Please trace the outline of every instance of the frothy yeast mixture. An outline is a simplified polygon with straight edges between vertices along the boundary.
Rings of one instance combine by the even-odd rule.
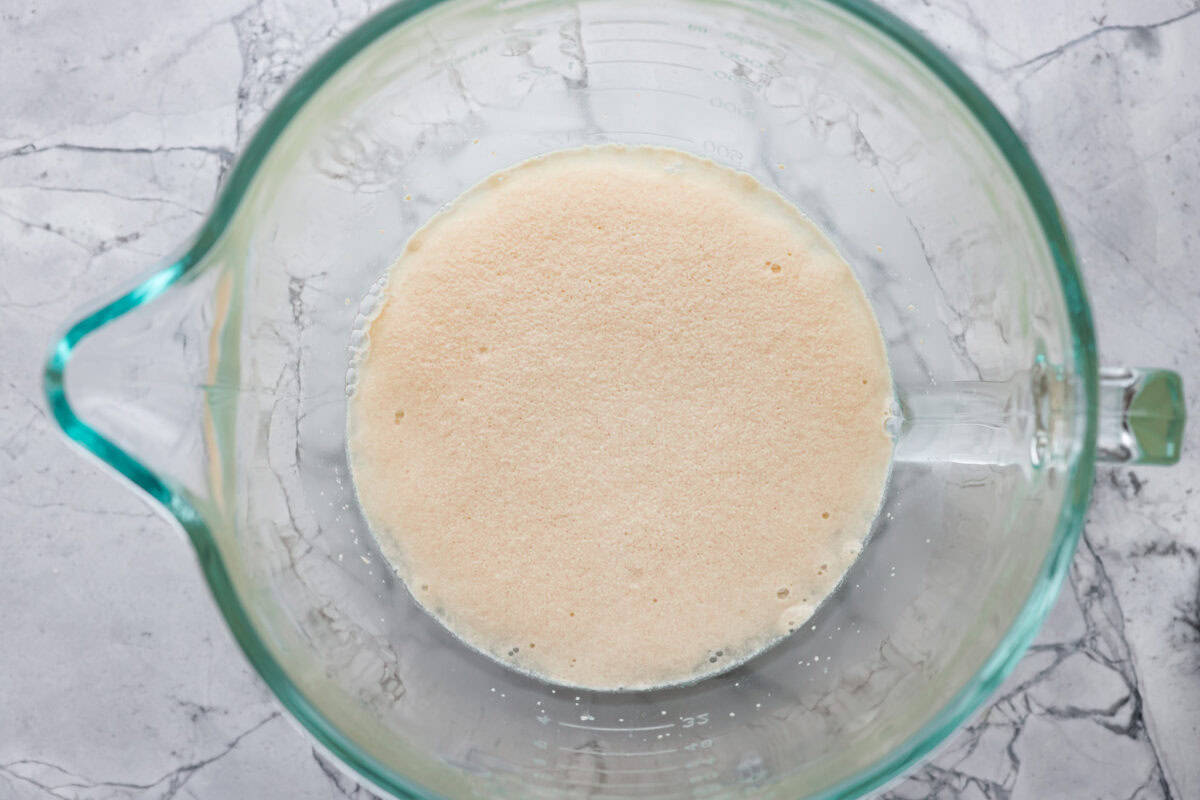
[[[833,245],[796,208],[749,176],[670,148],[607,146],[558,151],[493,174],[416,231],[393,267],[358,366],[348,418],[349,454],[358,497],[373,531],[416,599],[461,639],[507,664],[558,683],[599,689],[644,688],[698,679],[746,659],[807,619],[857,557],[881,501],[893,447],[884,425],[891,399],[891,380],[880,330],[861,287]]]

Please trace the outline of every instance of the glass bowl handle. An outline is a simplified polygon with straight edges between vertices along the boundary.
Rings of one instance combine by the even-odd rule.
[[[1101,369],[1097,460],[1106,462],[1169,465],[1179,460],[1186,415],[1181,377],[1173,371],[1160,369],[1115,367]]]
[[[897,408],[887,423],[896,438],[895,461],[934,464],[946,462],[986,465],[1038,466],[1061,455],[1068,442],[1059,432],[1073,429],[1064,418],[1062,373],[1040,362],[1004,381],[965,381],[897,387]],[[1179,460],[1185,420],[1185,410],[1181,377],[1173,371],[1141,368],[1107,368],[1100,371],[1097,456],[1098,462],[1172,465]]]

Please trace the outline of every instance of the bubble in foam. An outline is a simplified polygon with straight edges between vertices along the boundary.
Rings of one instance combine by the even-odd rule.
[[[802,600],[783,609],[778,618],[777,629],[783,632],[789,632],[802,624],[810,618],[815,610],[815,606],[806,600]]]
[[[369,347],[369,328],[382,307],[387,286],[389,274],[385,273],[374,282],[360,302],[354,319],[348,345],[349,354],[348,367],[345,377],[344,391],[348,397],[353,395],[357,383],[359,366]]]

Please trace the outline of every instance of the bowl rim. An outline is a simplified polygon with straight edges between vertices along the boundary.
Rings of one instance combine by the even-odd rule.
[[[326,718],[296,685],[259,636],[238,596],[206,522],[185,490],[155,472],[79,418],[65,394],[64,374],[78,341],[100,327],[149,302],[196,268],[225,232],[271,147],[310,98],[346,63],[379,38],[421,12],[452,0],[402,0],[373,14],[340,39],[299,76],[260,123],[231,170],[202,226],[181,254],[163,264],[133,286],[66,326],[50,349],[43,369],[43,390],[55,420],[67,436],[147,492],[183,527],[191,542],[216,603],[243,653],[285,708],[324,749],[374,788],[403,799],[420,800],[439,797],[371,756]],[[914,28],[868,0],[785,0],[790,3],[824,5],[846,12],[885,36],[923,64],[967,108],[1003,156],[1029,201],[1056,267],[1070,326],[1073,363],[1084,394],[1083,431],[1077,455],[1068,467],[1066,491],[1049,551],[1028,599],[990,657],[956,695],[898,747],[854,775],[811,796],[807,800],[857,797],[898,777],[938,746],[998,687],[1024,653],[1053,604],[1076,547],[1093,483],[1097,428],[1098,368],[1091,312],[1066,229],[1048,187],[1026,147],[997,108],[965,73]]]

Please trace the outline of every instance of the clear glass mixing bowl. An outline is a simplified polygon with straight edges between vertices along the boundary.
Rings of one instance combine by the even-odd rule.
[[[144,489],[183,526],[236,640],[281,701],[319,743],[378,789],[404,797],[845,797],[875,787],[926,753],[993,689],[1015,662],[1052,601],[1080,531],[1096,458],[1174,461],[1183,422],[1178,376],[1163,371],[1098,371],[1089,311],[1061,221],[1033,162],[998,113],[961,72],[898,20],[860,0],[416,1],[391,6],[342,40],[296,83],[250,141],[202,228],[179,256],[69,325],[47,359],[47,398],[65,433]],[[379,554],[356,504],[343,448],[348,350],[363,299],[414,229],[443,204],[499,167],[557,148],[612,141],[675,146],[749,172],[794,201],[836,241],[866,288],[884,331],[901,407],[894,475],[872,541],[841,589],[803,630],[741,668],[686,688],[615,694],[570,691],[521,676],[464,647],[417,607]]]

